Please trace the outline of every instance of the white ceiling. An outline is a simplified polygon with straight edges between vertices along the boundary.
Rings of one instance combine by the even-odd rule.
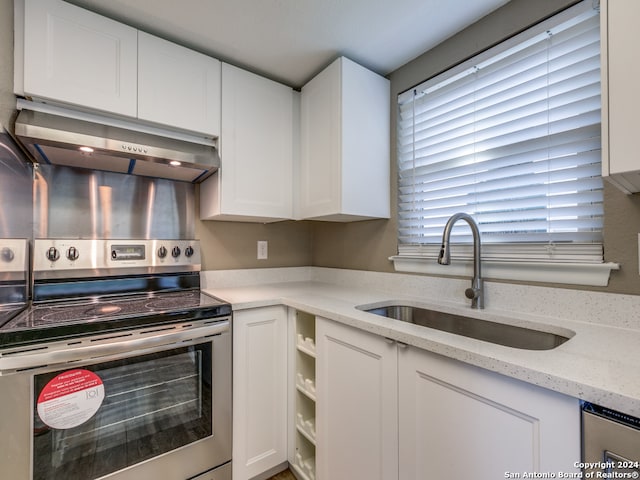
[[[386,75],[507,2],[509,0],[179,0],[70,0],[70,2],[231,63],[299,88],[339,55],[343,55],[381,74]]]

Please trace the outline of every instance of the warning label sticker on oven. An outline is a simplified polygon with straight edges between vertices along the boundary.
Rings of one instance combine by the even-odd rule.
[[[104,386],[100,377],[93,372],[83,369],[73,369],[60,374],[47,383],[38,396],[37,405],[37,410],[41,419],[47,426],[57,429],[69,429],[82,424],[91,418],[95,414],[102,404],[104,399]]]

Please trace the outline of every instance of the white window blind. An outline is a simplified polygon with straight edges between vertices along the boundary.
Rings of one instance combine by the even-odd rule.
[[[539,261],[602,262],[602,230],[603,218],[600,140],[600,64],[599,17],[590,0],[566,11],[398,97],[399,254],[436,256],[446,221],[454,212],[470,213],[479,225],[483,244],[500,244],[499,248],[487,245],[484,256],[513,260]],[[462,222],[452,231],[452,243],[467,243],[471,241],[470,229]]]

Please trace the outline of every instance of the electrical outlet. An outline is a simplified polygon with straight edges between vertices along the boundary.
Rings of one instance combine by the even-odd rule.
[[[258,241],[257,244],[257,259],[268,259],[268,242],[266,241]]]

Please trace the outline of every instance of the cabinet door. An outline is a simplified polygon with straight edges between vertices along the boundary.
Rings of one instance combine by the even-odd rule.
[[[494,480],[498,478],[523,478],[505,475],[509,473],[537,472],[544,473],[578,473],[573,463],[580,459],[580,412],[578,400],[431,353],[408,347],[399,353],[399,382],[400,480],[423,480],[427,471],[429,478],[448,478],[462,480]]]
[[[608,90],[608,119],[604,117],[603,122],[608,121],[608,138],[602,139],[608,141],[609,155],[609,173],[614,174],[636,172],[629,176],[635,184],[631,191],[638,191],[640,183],[637,179],[637,171],[640,170],[637,148],[637,115],[640,104],[636,80],[640,74],[640,65],[637,61],[637,46],[638,40],[637,23],[640,16],[640,3],[635,0],[610,0],[605,3],[607,23],[603,29],[606,34],[606,56],[607,62],[605,71]]]
[[[317,403],[317,442],[316,457],[317,479],[345,479],[392,480],[397,477],[398,470],[397,427],[397,346],[381,337],[323,319],[316,319],[317,353],[316,363],[317,373],[316,389]]]
[[[222,131],[220,148],[223,167],[220,172],[222,213],[226,215],[288,219],[293,215],[292,199],[293,141],[293,89],[227,64],[222,65]]]
[[[390,218],[390,85],[388,80],[345,58],[342,58],[342,108],[341,112],[342,134],[341,150],[342,162],[341,176],[342,180],[342,213],[364,218]]]
[[[140,119],[218,137],[220,133],[220,98],[221,66],[218,60],[143,32],[139,32],[138,49],[138,115]]]
[[[341,203],[341,92],[341,63],[337,60],[324,70],[303,87],[301,94],[301,152],[299,206],[301,217],[306,218],[321,217],[339,212]]]
[[[390,188],[389,184],[390,166],[390,100],[389,81],[344,57],[340,57],[303,87],[301,95],[301,157],[299,194],[300,214],[303,218],[336,221],[352,221],[373,218],[390,218]]]
[[[132,117],[136,117],[137,79],[137,30],[96,14],[59,0],[25,0],[24,48],[24,93],[29,96],[97,109]]]
[[[275,306],[234,312],[233,325],[233,459],[232,463],[234,480],[249,479],[287,461],[287,321],[286,308],[282,306]]]

